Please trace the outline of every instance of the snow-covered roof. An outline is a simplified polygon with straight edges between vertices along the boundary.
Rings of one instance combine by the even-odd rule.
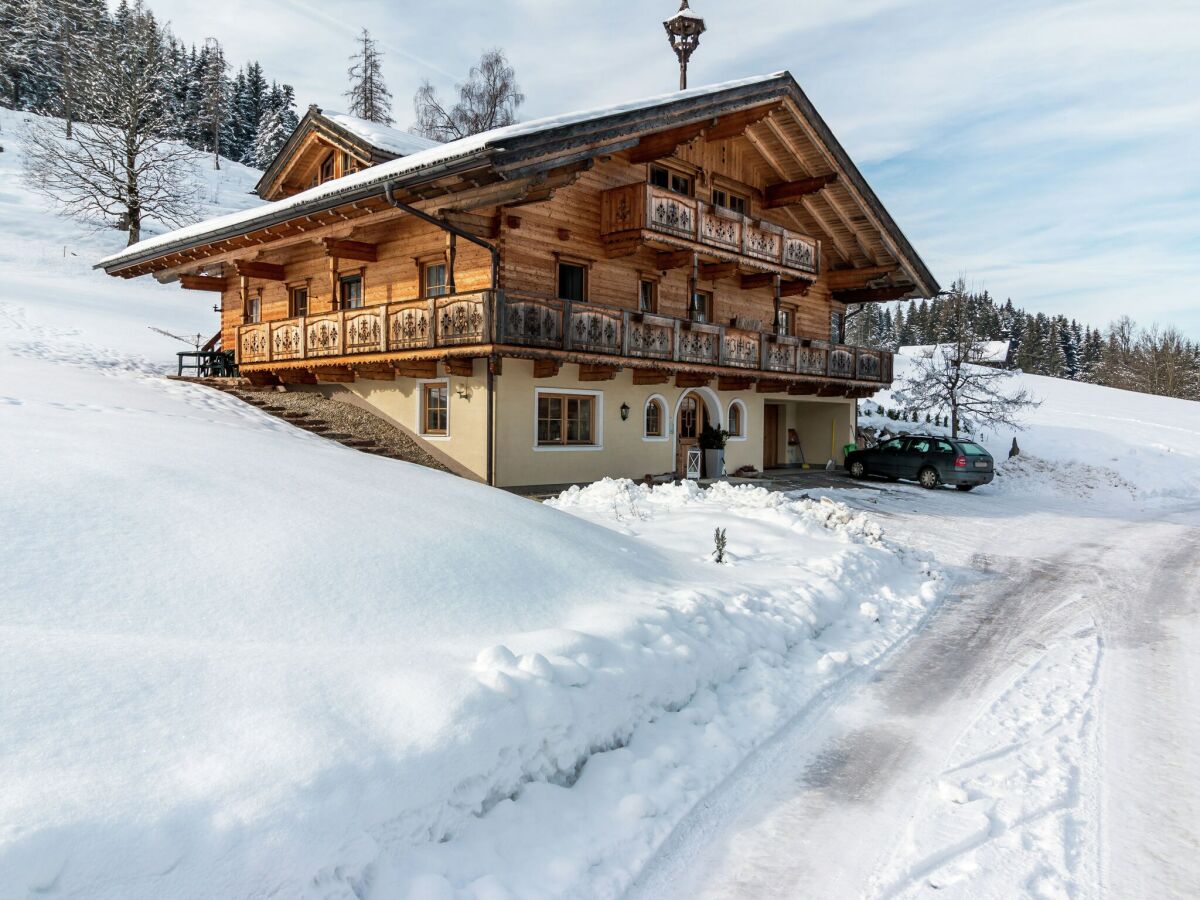
[[[1007,364],[1011,347],[1011,341],[986,341],[977,344],[975,348],[976,352],[972,354],[972,362]],[[940,347],[944,351],[950,350],[949,344],[935,345],[914,345],[900,347],[897,352],[902,356],[931,358]]]
[[[402,130],[342,113],[322,109],[321,116],[355,135],[372,146],[396,156],[405,156],[441,145],[436,141]]]
[[[767,82],[785,76],[787,72],[775,72],[687,90],[660,94],[630,102],[543,118],[494,129],[443,144],[436,143],[425,149],[324,183],[289,197],[240,212],[204,221],[143,240],[98,262],[97,267],[109,268],[117,264],[145,256],[149,251],[189,242],[234,227],[246,229],[256,224],[266,227],[273,220],[279,221],[282,214],[320,200],[351,193],[354,189],[375,185],[481,153],[486,148],[497,147],[505,140],[653,107],[670,102],[706,96],[735,88]]]

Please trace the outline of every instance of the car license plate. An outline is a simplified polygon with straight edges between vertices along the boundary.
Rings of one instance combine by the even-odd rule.
[[[975,467],[981,469],[986,469],[989,467],[989,463],[985,461],[975,461]]]

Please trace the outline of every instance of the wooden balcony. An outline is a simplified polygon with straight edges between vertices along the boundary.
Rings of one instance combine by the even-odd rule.
[[[820,267],[820,244],[814,239],[763,220],[755,220],[705,202],[644,183],[611,188],[603,193],[601,209],[601,236],[614,255],[633,249],[639,244],[660,239],[670,246],[689,247],[721,259],[743,262],[749,267],[796,277],[817,275]]]
[[[239,365],[252,370],[270,370],[275,363],[292,368],[303,362],[322,366],[383,361],[384,357],[429,356],[428,351],[450,348],[450,355],[462,355],[462,348],[478,348],[482,354],[525,355],[522,351],[554,351],[546,357],[612,357],[614,365],[633,364],[640,368],[653,368],[652,362],[673,370],[741,370],[747,377],[794,376],[850,382],[891,383],[893,355],[889,352],[637,312],[624,308],[486,291],[431,299],[400,302],[240,326],[237,343]]]

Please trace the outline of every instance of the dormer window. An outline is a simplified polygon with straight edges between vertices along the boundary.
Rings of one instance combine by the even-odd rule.
[[[322,162],[320,167],[319,182],[323,183],[334,178],[335,165],[334,154],[331,152]]]

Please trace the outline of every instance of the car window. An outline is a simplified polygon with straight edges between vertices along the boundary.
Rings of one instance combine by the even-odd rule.
[[[952,445],[948,442],[943,440],[938,440],[936,443],[936,452],[949,454],[954,452]]]
[[[929,439],[918,439],[913,441],[910,450],[917,453],[927,453],[930,451],[931,443]]]
[[[903,438],[897,438],[887,442],[881,446],[881,449],[886,452],[897,452],[903,450],[904,440]]]
[[[960,442],[960,446],[964,455],[983,456],[989,455],[986,450],[977,444],[970,442]]]

